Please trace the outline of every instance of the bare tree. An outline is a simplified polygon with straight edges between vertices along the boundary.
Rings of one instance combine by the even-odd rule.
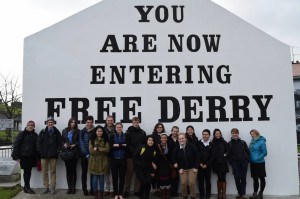
[[[0,110],[2,114],[3,114],[9,119],[11,119],[20,115],[21,114],[21,110],[19,105],[17,104],[20,104],[20,100],[22,96],[23,95],[19,94],[20,91],[20,87],[18,79],[13,76],[9,75],[4,75],[0,73],[0,101],[4,106],[4,110]]]

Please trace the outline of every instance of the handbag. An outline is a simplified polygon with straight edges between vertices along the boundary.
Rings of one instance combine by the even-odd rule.
[[[60,152],[60,156],[62,160],[67,161],[75,158],[76,156],[77,151],[76,151],[75,147],[71,148],[63,148]]]

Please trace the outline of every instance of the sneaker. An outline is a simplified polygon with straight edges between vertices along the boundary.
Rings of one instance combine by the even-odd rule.
[[[88,196],[89,194],[90,193],[86,190],[83,190],[83,192],[84,196]]]
[[[54,195],[56,192],[55,188],[51,188],[51,195]]]
[[[129,192],[124,192],[124,195],[123,193],[124,198],[128,198],[129,196]]]
[[[45,188],[43,192],[42,193],[42,194],[46,194],[50,192],[49,188]]]
[[[123,196],[121,195],[119,195],[119,199],[123,199]]]

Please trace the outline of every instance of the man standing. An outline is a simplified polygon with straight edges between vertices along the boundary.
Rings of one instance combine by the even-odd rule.
[[[94,126],[93,127],[94,120],[93,116],[87,116],[86,120],[86,124],[84,128],[80,131],[79,139],[81,154],[81,165],[82,173],[81,177],[82,185],[82,189],[85,196],[88,196],[89,194],[87,190],[87,176],[89,159],[90,155],[89,148],[89,142]],[[90,175],[90,195],[94,195],[94,193],[92,183],[92,175]]]
[[[126,145],[128,150],[127,157],[127,169],[125,179],[124,197],[128,199],[131,185],[131,181],[133,173],[133,158],[132,160],[133,155],[146,139],[146,135],[145,131],[141,129],[139,125],[141,120],[137,117],[133,117],[132,120],[132,126],[130,126],[125,134]],[[134,195],[139,196],[140,182],[137,177],[136,179],[135,177],[134,190]]]
[[[245,194],[246,196],[246,178],[248,166],[249,154],[249,149],[245,141],[241,140],[239,136],[239,131],[236,127],[231,130],[231,140],[228,144],[229,148],[229,163],[231,164],[234,176],[236,186],[238,193],[238,197],[237,195],[236,199],[246,199]]]
[[[202,139],[198,142],[198,146],[200,157],[200,166],[198,170],[198,183],[199,193],[200,199],[206,198],[210,198],[211,194],[211,166],[213,162],[213,156],[212,151],[213,153],[212,145],[212,141],[211,143],[209,139],[210,137],[210,130],[208,129],[204,129],[202,133]],[[204,181],[205,183],[205,189],[204,186]]]
[[[53,125],[55,121],[53,117],[48,117],[47,120],[47,125],[45,129],[41,130],[41,131],[38,137],[37,144],[37,151],[39,152],[41,159],[43,178],[43,184],[45,189],[42,194],[44,194],[48,193],[51,190],[52,195],[56,193],[55,189],[56,187],[56,164],[61,146],[61,134],[59,130]],[[50,165],[50,190],[49,189],[49,178],[48,173],[49,167]]]
[[[114,196],[114,192],[112,182],[112,175],[110,170],[108,174],[104,176],[105,180],[104,195],[104,196],[108,196],[109,195]],[[104,127],[109,138],[113,135],[115,134],[116,130],[115,131],[114,118],[111,116],[107,116],[106,121],[106,123]]]

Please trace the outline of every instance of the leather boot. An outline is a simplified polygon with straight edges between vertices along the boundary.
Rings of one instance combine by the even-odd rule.
[[[222,199],[226,199],[226,193],[227,183],[226,182],[222,182],[222,186],[221,184],[222,188]]]
[[[161,189],[161,196],[160,194],[161,198],[161,199],[165,199],[165,189]]]
[[[94,191],[94,199],[99,199],[97,191]]]
[[[166,199],[170,199],[171,197],[171,189],[169,188],[170,189],[166,189]]]
[[[217,199],[222,199],[222,182],[217,181],[217,190],[218,194]]]
[[[98,191],[98,199],[103,199],[104,197],[104,191]]]

